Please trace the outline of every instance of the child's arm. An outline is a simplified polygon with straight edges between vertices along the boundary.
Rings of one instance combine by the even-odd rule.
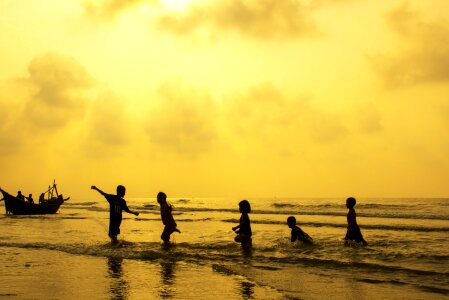
[[[123,205],[122,209],[127,212],[131,214],[135,214],[133,215],[137,216],[139,215],[139,212],[130,210],[125,201],[123,201]]]
[[[298,226],[298,232],[296,232],[295,239],[296,241],[296,239],[300,240],[304,242],[312,241],[313,239],[305,232],[300,228]],[[293,236],[293,231],[292,234]]]
[[[236,230],[241,228],[244,222],[244,216],[242,213],[242,216],[239,222],[239,225],[236,226],[232,228],[233,231],[237,231]]]
[[[291,237],[291,242],[293,242],[297,240],[297,236],[295,235],[293,231],[292,230]]]
[[[107,194],[95,186],[93,186],[95,185],[91,186],[91,189],[98,191],[101,195],[106,196]]]
[[[312,241],[314,239],[308,235],[308,234],[304,232],[305,237],[310,240]]]
[[[127,212],[136,216],[140,215],[139,214],[139,212],[135,211],[133,211],[128,208],[128,210],[124,210]]]

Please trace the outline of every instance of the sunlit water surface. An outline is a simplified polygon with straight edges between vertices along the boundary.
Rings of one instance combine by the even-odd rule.
[[[346,210],[343,199],[249,199],[253,210],[250,216],[252,224],[254,250],[250,254],[242,252],[239,244],[233,242],[234,234],[231,228],[239,222],[238,199],[204,198],[168,199],[174,206],[174,216],[182,233],[172,235],[173,245],[164,248],[159,239],[163,228],[155,199],[127,199],[129,206],[141,213],[138,217],[126,214],[121,227],[122,247],[111,247],[107,236],[108,220],[108,203],[98,195],[89,199],[74,199],[65,203],[57,215],[31,216],[0,216],[0,297],[23,299],[141,299],[173,298],[180,299],[332,299],[423,299],[427,298],[444,299],[449,297],[449,199],[359,199],[356,207],[358,222],[369,245],[366,249],[355,245],[345,248],[342,241],[346,230]],[[286,218],[291,215],[296,216],[299,226],[315,239],[315,245],[309,246],[290,242]]]

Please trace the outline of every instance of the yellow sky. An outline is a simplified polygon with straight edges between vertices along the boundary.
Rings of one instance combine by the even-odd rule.
[[[368,0],[219,0],[211,1],[189,0],[48,0],[36,2],[23,0],[0,0],[0,187],[13,192],[19,189],[37,194],[56,177],[64,193],[80,198],[90,197],[92,183],[112,193],[117,184],[127,185],[129,197],[153,197],[161,189],[170,196],[289,197],[346,197],[447,197],[449,193],[449,84],[449,2],[445,0],[414,1]]]

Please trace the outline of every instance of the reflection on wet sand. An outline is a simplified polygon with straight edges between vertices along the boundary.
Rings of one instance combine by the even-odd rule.
[[[170,298],[174,297],[176,293],[176,289],[173,285],[175,280],[175,275],[176,261],[162,261],[160,262],[161,268],[160,272],[161,278],[161,285],[159,290],[159,294],[161,298]]]
[[[129,285],[127,281],[123,277],[123,270],[122,265],[123,259],[121,258],[108,257],[108,274],[111,280],[110,289],[111,299],[128,299],[129,293]]]
[[[245,299],[251,299],[254,293],[254,290],[255,284],[251,282],[247,281],[242,281],[241,284],[241,288],[242,298]]]

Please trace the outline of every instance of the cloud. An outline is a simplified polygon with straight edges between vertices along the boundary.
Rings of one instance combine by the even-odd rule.
[[[281,91],[270,83],[259,84],[242,91],[237,91],[229,93],[222,98],[220,106],[208,93],[182,84],[166,83],[158,89],[157,97],[153,98],[151,108],[146,115],[146,120],[144,126],[153,148],[157,151],[161,150],[193,157],[212,151],[219,145],[221,149],[240,151],[254,151],[255,148],[284,156],[292,155],[296,150],[295,146],[313,143],[328,144],[340,141],[348,135],[349,131],[343,123],[339,115],[331,113],[312,107],[306,97],[293,98],[284,96]]]
[[[290,0],[238,0],[216,1],[191,1],[183,11],[167,9],[167,4],[160,0],[90,0],[83,3],[87,15],[92,18],[107,20],[114,19],[124,12],[135,9],[143,5],[150,5],[152,9],[151,22],[156,24],[157,28],[178,36],[194,34],[209,36],[213,38],[224,32],[236,32],[244,36],[248,36],[260,39],[277,38],[283,39],[290,38],[315,36],[320,33],[313,18],[313,12],[331,5],[352,2],[354,0],[316,0],[312,1]]]
[[[1,84],[0,95],[0,117],[2,121],[0,127],[0,153],[5,154],[13,154],[24,149],[35,147],[37,142],[40,147],[44,146],[39,138],[41,132],[50,140],[56,129],[63,128],[73,119],[82,117],[85,110],[85,101],[83,93],[91,86],[92,81],[82,66],[74,59],[63,55],[50,53],[34,57],[28,65],[28,77],[11,79]]]
[[[207,151],[210,147],[217,134],[216,123],[217,111],[217,107],[207,92],[202,91],[179,84],[167,83],[161,86],[158,91],[158,98],[148,114],[146,124],[146,131],[152,143],[166,150],[189,156],[197,156],[199,153]]]
[[[17,151],[17,150],[23,141],[23,136],[22,131],[18,125],[18,122],[13,121],[16,116],[13,116],[14,109],[12,105],[8,103],[3,99],[5,95],[5,91],[2,89],[0,92],[0,150],[0,155],[5,155],[12,154]]]
[[[272,133],[278,129],[283,130],[282,127],[287,127],[296,121],[296,117],[301,113],[301,107],[297,110],[291,108],[282,94],[276,87],[269,83],[264,83],[250,88],[246,91],[233,93],[227,96],[225,103],[225,107],[229,126],[235,134],[245,137],[266,137],[264,138],[273,137]]]
[[[89,131],[87,143],[90,145],[95,144],[105,146],[120,146],[128,144],[130,141],[132,119],[127,116],[125,102],[111,92],[105,92],[93,104],[90,110],[90,115],[88,121],[87,120]]]
[[[316,33],[315,25],[310,16],[311,10],[299,1],[293,0],[229,0],[227,1],[215,1],[211,3],[206,1],[202,4],[192,5],[186,13],[174,13],[166,14],[159,19],[158,25],[162,29],[178,35],[188,34],[205,28],[215,33],[218,31],[234,31],[246,36],[252,36],[258,38],[280,37],[282,38],[304,36],[312,35]]]
[[[371,103],[366,103],[356,108],[355,114],[356,114],[355,118],[357,121],[361,132],[369,134],[379,132],[383,130],[382,117],[380,113],[375,106]]]
[[[138,5],[144,2],[148,2],[152,3],[157,1],[139,0],[102,0],[100,1],[90,1],[84,2],[84,8],[88,16],[97,18],[108,19],[112,19],[121,13]]]
[[[385,20],[390,28],[397,32],[405,35],[409,35],[411,31],[416,24],[419,19],[419,15],[417,11],[412,11],[408,2],[404,2],[404,3],[391,11],[385,15]]]
[[[286,149],[284,145],[290,145],[296,142],[300,144],[310,140],[317,143],[328,143],[340,140],[348,134],[348,131],[341,121],[339,116],[318,109],[311,106],[307,98],[303,97],[291,98],[284,96],[279,89],[269,83],[265,83],[251,88],[246,92],[231,94],[226,101],[228,125],[232,132],[247,141],[255,139],[270,147],[274,146],[280,148],[282,152]]]
[[[81,64],[73,58],[64,55],[53,53],[49,53],[35,57],[31,62],[28,68],[29,76],[23,81],[31,87],[33,91],[31,96],[26,105],[25,112],[26,119],[32,122],[35,126],[40,127],[56,128],[65,126],[72,119],[79,118],[83,115],[85,108],[85,94],[93,84],[93,81]]]
[[[412,10],[407,1],[405,4],[398,7],[386,15],[386,20],[388,25],[399,38],[400,44],[398,52],[379,54],[368,58],[372,61],[373,68],[382,79],[387,87],[395,87],[408,86],[426,82],[441,82],[449,80],[449,44],[449,30],[447,26],[448,25],[422,21],[418,12]]]
[[[335,114],[317,110],[309,114],[308,118],[310,134],[314,142],[323,143],[331,143],[342,139],[347,136],[349,132],[342,122],[339,116]]]

